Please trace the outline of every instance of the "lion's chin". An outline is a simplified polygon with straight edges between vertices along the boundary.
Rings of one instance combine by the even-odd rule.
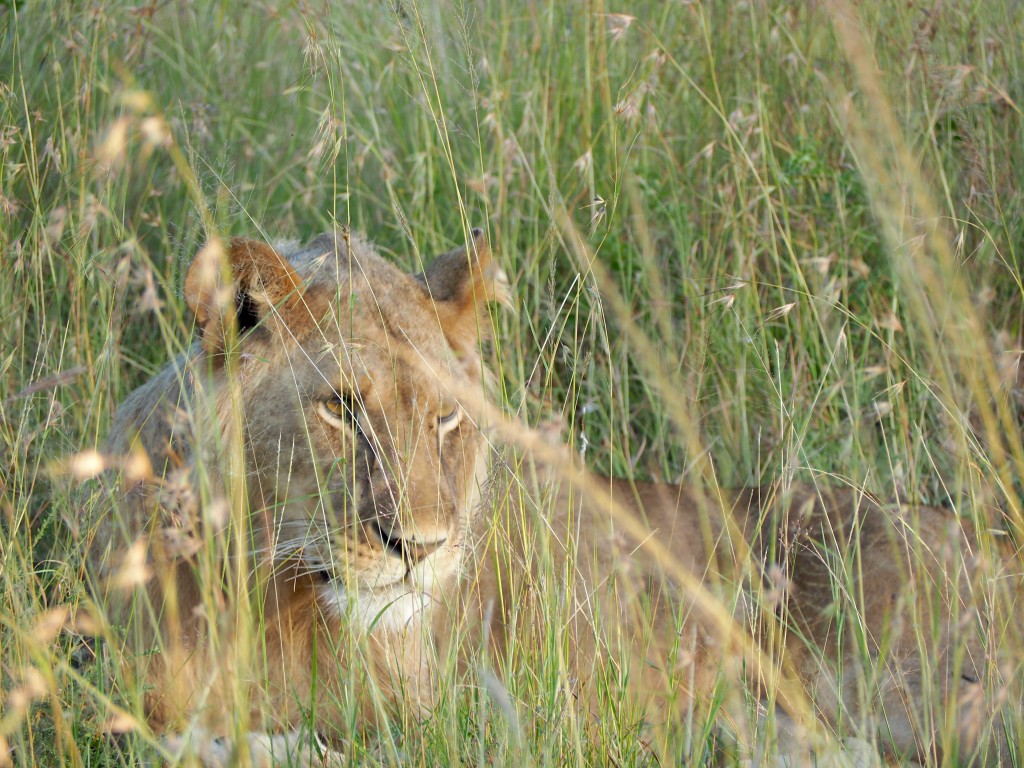
[[[399,583],[376,589],[361,588],[353,590],[346,589],[344,585],[333,581],[319,585],[317,589],[318,602],[327,614],[367,631],[405,631],[417,625],[432,599],[428,593],[403,580]]]
[[[354,585],[343,580],[328,578],[316,587],[318,602],[328,615],[368,631],[402,631],[417,625],[434,599],[433,592],[438,583],[456,574],[459,566],[456,547],[444,547],[409,569],[399,578],[387,581],[385,574],[378,572],[373,584]]]

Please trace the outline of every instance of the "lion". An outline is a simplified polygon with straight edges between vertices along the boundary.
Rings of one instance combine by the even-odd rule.
[[[611,692],[647,729],[678,730],[723,679],[742,678],[764,697],[768,676],[789,675],[810,698],[814,722],[852,723],[888,753],[925,760],[994,764],[1010,755],[1009,735],[999,715],[997,645],[984,602],[1005,565],[966,524],[941,509],[885,504],[855,489],[768,487],[734,491],[596,478],[520,452],[495,449],[494,435],[514,432],[483,396],[492,385],[480,348],[490,335],[489,304],[510,301],[509,285],[479,230],[417,274],[403,273],[357,234],[341,228],[302,246],[240,239],[201,248],[186,275],[184,296],[196,322],[196,344],[131,394],[119,408],[104,452],[122,460],[89,549],[95,601],[108,618],[108,647],[135,683],[148,724],[170,749],[184,749],[187,729],[195,755],[206,765],[226,765],[244,752],[257,764],[272,764],[284,754],[307,765],[343,760],[343,723],[369,728],[420,719],[434,707],[450,676],[486,666],[512,676],[520,663],[558,647],[559,679],[581,708],[595,708]],[[241,705],[250,707],[245,736],[234,731]],[[441,660],[456,657],[460,673]]]

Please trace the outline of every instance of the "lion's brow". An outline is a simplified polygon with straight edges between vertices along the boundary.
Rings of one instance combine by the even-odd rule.
[[[338,342],[325,341],[313,359],[314,364],[318,364],[326,358],[338,359],[342,356],[347,357],[351,352],[363,349],[366,345],[366,340],[360,339],[344,339]]]

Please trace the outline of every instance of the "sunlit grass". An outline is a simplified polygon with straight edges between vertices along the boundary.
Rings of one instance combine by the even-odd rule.
[[[0,729],[17,765],[129,765],[156,754],[129,685],[112,690],[107,669],[72,662],[72,609],[84,600],[83,543],[89,536],[88,503],[61,469],[67,456],[101,446],[117,403],[188,345],[193,329],[180,295],[187,265],[202,242],[217,234],[305,238],[339,221],[365,232],[395,261],[412,270],[465,237],[466,226],[485,226],[515,290],[516,312],[497,312],[491,365],[499,378],[499,407],[528,429],[559,421],[569,448],[599,473],[730,487],[793,479],[867,488],[880,496],[947,506],[1008,545],[1022,534],[1019,358],[1024,310],[1017,252],[1024,223],[1019,192],[1023,13],[1011,3],[951,5],[867,4],[851,22],[843,10],[778,3],[463,3],[341,3],[320,7],[212,2],[150,6],[119,2],[1,4],[0,9],[0,508],[3,518],[0,625],[3,701]],[[496,669],[489,689],[445,697],[429,723],[352,737],[351,756],[366,762],[644,763],[685,751],[696,760],[713,753],[713,700],[663,743],[650,745],[612,701],[597,724],[567,705],[557,647],[517,663],[534,674],[504,679]],[[998,629],[1011,657],[1022,641],[1011,614]],[[107,733],[127,728],[136,736],[117,741]]]

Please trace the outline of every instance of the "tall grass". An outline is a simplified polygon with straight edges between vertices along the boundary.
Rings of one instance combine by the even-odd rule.
[[[61,464],[66,457],[101,444],[117,403],[187,345],[193,330],[180,298],[185,269],[200,244],[211,236],[306,237],[340,221],[365,232],[396,262],[412,270],[461,239],[467,225],[485,226],[514,285],[517,312],[498,315],[491,365],[499,375],[500,407],[530,427],[560,419],[568,443],[594,470],[610,475],[740,485],[811,477],[950,508],[1011,544],[1024,535],[1019,480],[1024,464],[1018,367],[1024,311],[1018,252],[1024,225],[1020,192],[1024,11],[1015,3],[834,3],[494,2],[138,3],[86,1],[0,4],[0,509],[0,661],[4,696],[0,732],[15,765],[116,765],[154,755],[149,739],[108,738],[137,718],[98,668],[73,664],[70,609],[82,599],[86,512]],[[537,659],[536,676],[511,688],[518,720],[502,710],[503,682],[490,697],[451,697],[429,723],[352,746],[352,757],[370,763],[644,763],[655,759],[626,712],[594,724],[559,700],[558,672]],[[698,716],[684,740],[697,760],[715,747]]]

